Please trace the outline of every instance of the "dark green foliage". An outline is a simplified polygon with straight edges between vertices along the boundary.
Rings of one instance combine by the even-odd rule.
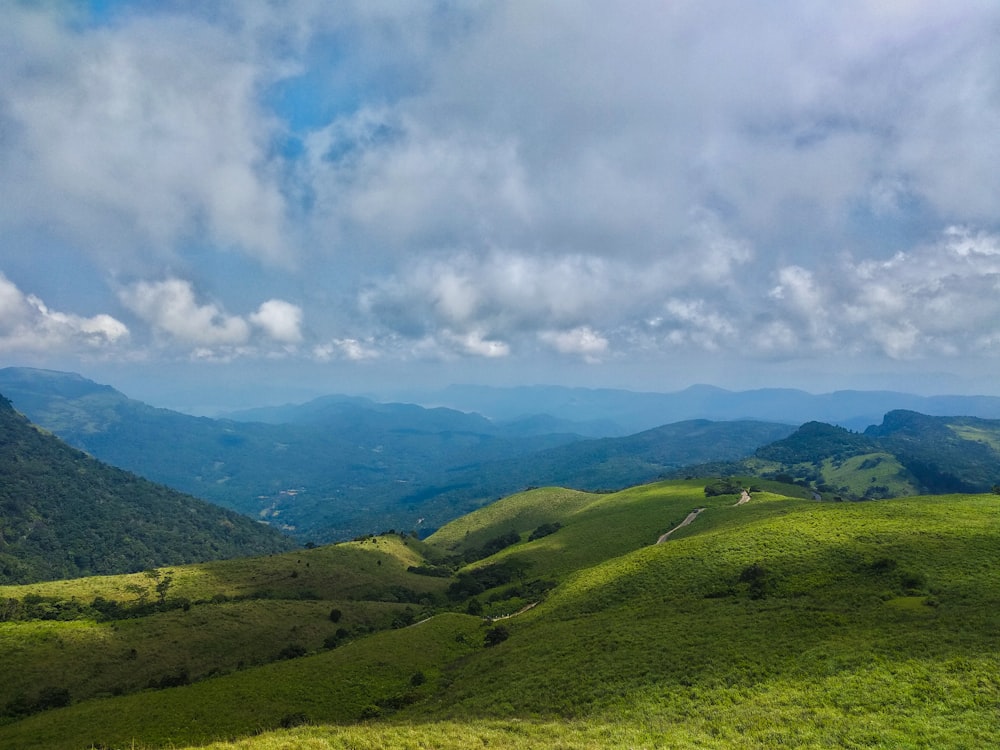
[[[415,574],[433,577],[439,577],[446,578],[451,576],[453,572],[450,567],[439,565],[424,564],[416,566],[409,566],[406,570]]]
[[[34,427],[0,395],[0,583],[23,583],[93,574],[132,572],[159,566],[291,549],[292,543],[281,535],[241,516],[102,464]],[[162,602],[170,584],[169,577],[160,581]]]
[[[185,668],[181,668],[176,673],[165,675],[158,679],[149,680],[148,688],[160,689],[183,686],[191,682],[189,671]]]
[[[519,576],[523,576],[526,569],[524,564],[514,559],[509,559],[501,563],[495,563],[460,573],[454,583],[449,586],[447,593],[448,598],[457,601],[479,594],[489,589],[509,583]]]
[[[414,687],[418,687],[426,682],[427,678],[423,671],[417,671],[411,676],[410,681],[410,685]]]
[[[1000,454],[994,446],[1000,436],[1000,421],[963,417],[933,417],[909,411],[897,410],[886,414],[882,425],[868,428],[864,434],[898,457],[900,461],[919,481],[923,490],[932,493],[965,492],[987,492],[1000,478]]]
[[[411,608],[407,607],[404,611],[395,617],[392,622],[392,628],[402,628],[413,624],[416,620],[416,613]]]
[[[520,542],[520,535],[515,531],[510,531],[489,540],[479,548],[467,550],[462,557],[465,562],[470,563],[490,556],[508,547]]]
[[[789,464],[820,462],[828,458],[839,460],[850,456],[876,452],[877,448],[871,439],[863,435],[853,433],[843,428],[818,422],[808,422],[800,427],[794,434],[757,450],[755,455],[761,459]]]
[[[9,702],[4,709],[4,715],[19,717],[70,705],[71,695],[68,689],[63,687],[50,686],[42,689],[34,699],[29,699],[23,695]]]
[[[484,636],[484,645],[487,647],[493,647],[501,643],[509,638],[510,634],[507,628],[501,624],[488,629]]]
[[[342,610],[335,608],[330,611],[329,616],[329,620],[334,623],[339,623],[342,617]]]
[[[303,712],[294,712],[283,716],[279,723],[280,728],[288,729],[304,725],[309,723],[308,716]]]
[[[284,647],[278,654],[277,658],[283,660],[297,658],[304,656],[308,653],[308,649],[302,645],[295,642]]]
[[[766,597],[768,593],[773,587],[770,574],[760,563],[754,563],[743,569],[739,577],[739,582],[747,584],[748,595],[752,599],[761,599]]]
[[[712,497],[724,495],[740,494],[743,488],[739,482],[731,479],[720,479],[707,484],[704,489],[704,493],[706,497]]]
[[[533,541],[553,534],[561,528],[561,523],[557,522],[553,522],[540,525],[529,535],[529,541]]]

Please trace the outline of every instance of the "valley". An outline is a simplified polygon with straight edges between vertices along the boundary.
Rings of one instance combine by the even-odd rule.
[[[554,747],[987,747],[999,736],[1000,556],[1000,422],[894,411],[861,433],[817,421],[795,426],[762,422],[689,420],[618,438],[549,433],[515,438],[480,415],[337,398],[257,417],[293,419],[274,423],[209,420],[156,410],[77,376],[30,374],[14,395],[71,437],[148,460],[163,453],[162,471],[184,473],[193,454],[247,492],[268,470],[273,491],[255,494],[248,518],[101,463],[33,425],[6,402],[1,405],[4,514],[0,518],[0,648],[7,677],[0,686],[0,748],[161,748]],[[285,463],[262,459],[261,446],[280,444],[282,454],[369,500],[354,522],[369,527],[349,540],[291,539],[289,516],[329,518],[346,511]],[[380,493],[336,453],[348,438],[372,444],[386,482],[398,484],[407,463],[423,465],[420,501]],[[381,530],[394,519],[426,518],[423,522]],[[207,533],[222,524],[224,540]]]

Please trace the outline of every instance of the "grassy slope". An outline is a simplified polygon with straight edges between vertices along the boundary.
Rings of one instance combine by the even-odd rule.
[[[475,619],[449,614],[415,627],[382,634],[321,655],[248,670],[183,688],[70,706],[0,728],[0,747],[79,747],[81,742],[195,743],[267,728],[298,712],[317,722],[354,722],[368,704],[409,693],[407,674],[419,668],[430,678],[416,691],[427,699],[367,725],[300,729],[244,740],[238,747],[266,750],[282,747],[465,747],[476,745],[535,747],[684,746],[723,747],[928,747],[991,746],[1000,738],[1000,669],[1000,574],[993,563],[1000,552],[1000,503],[994,495],[911,498],[860,504],[825,504],[760,492],[751,503],[735,507],[733,497],[704,498],[699,483],[653,485],[611,495],[567,498],[558,533],[499,553],[531,563],[529,575],[545,574],[561,581],[541,605],[504,623],[512,636],[495,648],[472,647],[483,629]],[[510,530],[496,510],[441,534],[443,540]],[[651,542],[696,506],[708,510],[662,545]],[[522,532],[537,521],[525,496],[508,503]],[[539,505],[550,506],[551,495],[538,491]]]
[[[0,710],[19,697],[32,698],[47,687],[67,687],[74,700],[139,691],[151,682],[185,673],[191,681],[275,660],[287,646],[300,646],[310,653],[322,649],[326,639],[342,628],[353,634],[387,628],[408,607],[419,612],[420,605],[395,602],[400,589],[433,596],[447,585],[444,580],[408,574],[406,567],[423,561],[414,548],[421,544],[395,536],[277,555],[164,569],[162,575],[172,575],[167,602],[183,598],[193,603],[187,611],[179,608],[135,618],[106,622],[89,620],[0,622],[0,651],[8,677],[0,683]],[[33,595],[88,604],[97,596],[131,605],[156,599],[154,580],[142,573],[0,587],[0,603]],[[335,624],[328,618],[332,609],[340,610],[343,618]]]

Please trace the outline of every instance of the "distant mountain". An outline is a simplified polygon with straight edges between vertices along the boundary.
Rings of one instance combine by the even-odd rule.
[[[886,412],[901,409],[939,416],[960,415],[994,419],[1000,417],[1000,398],[985,396],[924,396],[888,391],[862,391],[848,390],[816,395],[793,389],[763,389],[735,392],[705,385],[698,385],[673,393],[636,392],[621,390],[534,386],[503,388],[455,384],[439,391],[407,393],[406,400],[481,413],[491,419],[503,421],[535,414],[547,414],[557,418],[585,422],[603,421],[614,425],[606,436],[622,436],[664,424],[694,419],[725,421],[745,419],[794,424],[817,421],[860,430],[879,422]]]
[[[898,409],[886,414],[881,424],[871,426],[863,433],[855,433],[841,427],[818,422],[807,422],[789,436],[757,449],[752,457],[734,462],[689,467],[688,471],[726,475],[751,474],[807,485],[826,498],[865,499],[921,494],[968,493],[987,492],[1000,485],[1000,421],[966,417],[931,416]]]
[[[378,404],[365,399],[345,398],[320,399],[313,407],[291,408],[295,421],[275,424],[195,417],[150,406],[74,374],[24,368],[0,369],[0,392],[7,393],[17,408],[70,444],[116,466],[261,520],[305,539],[344,539],[394,525],[417,522],[420,502],[456,485],[449,473],[476,463],[509,459],[579,439],[576,435],[556,434],[536,435],[506,434],[481,416],[445,409],[427,409],[409,404]]]
[[[287,537],[244,517],[106,465],[70,447],[52,435],[39,431],[0,395],[0,583],[19,583],[87,575],[132,572],[152,567],[282,551],[295,546]]]
[[[344,539],[388,528],[431,529],[499,497],[535,484],[564,483],[583,489],[615,489],[654,479],[686,463],[736,459],[791,431],[792,427],[757,422],[728,426],[694,422],[663,428],[629,438],[591,440],[563,431],[572,425],[557,417],[537,416],[495,424],[479,414],[405,404],[382,404],[362,398],[332,396],[304,404],[241,413],[238,417],[269,421],[212,420],[154,408],[74,374],[10,368],[0,371],[0,386],[30,418],[74,445],[110,463],[267,522],[306,540],[320,541]]]

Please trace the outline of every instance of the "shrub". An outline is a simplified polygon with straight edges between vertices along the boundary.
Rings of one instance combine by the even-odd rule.
[[[280,719],[280,726],[283,728],[292,728],[306,724],[310,721],[304,712],[294,712],[296,713],[287,714]]]
[[[536,528],[529,536],[529,541],[533,541],[544,537],[553,534],[561,528],[561,524],[557,522],[543,524]]]
[[[487,647],[492,647],[497,645],[508,639],[510,634],[507,628],[502,625],[498,625],[493,627],[486,631],[484,638],[484,645]]]
[[[278,659],[290,659],[305,656],[308,652],[304,646],[300,644],[289,644],[281,650],[278,655]]]

